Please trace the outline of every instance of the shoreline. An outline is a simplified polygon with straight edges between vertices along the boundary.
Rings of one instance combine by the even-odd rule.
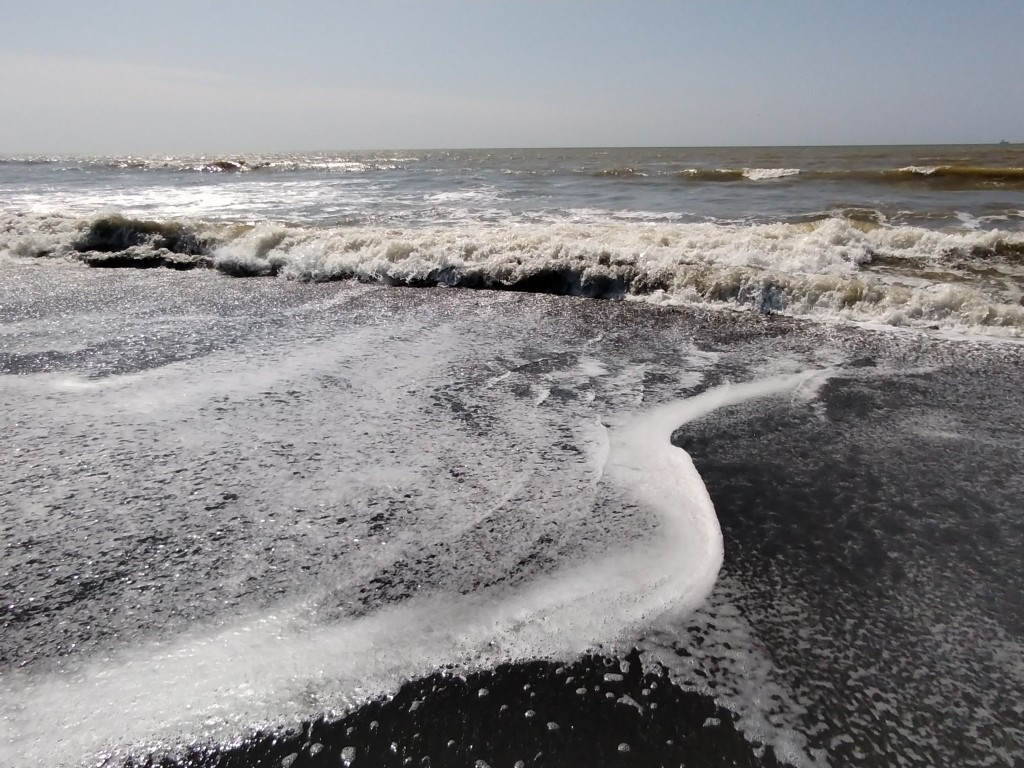
[[[773,768],[780,765],[770,747],[751,745],[733,725],[730,713],[708,697],[679,689],[658,664],[646,670],[636,649],[622,658],[588,654],[571,664],[542,660],[500,665],[495,669],[462,674],[455,670],[440,672],[404,684],[394,695],[369,702],[334,720],[316,719],[284,732],[256,732],[232,747],[195,746],[178,759],[156,755],[106,761],[102,765],[221,768],[264,765],[297,768],[344,765],[367,766],[544,766],[649,766],[663,764]]]
[[[594,422],[697,394],[719,385],[814,368],[834,370],[819,389],[729,405],[675,430],[673,442],[689,453],[712,500],[725,540],[725,566],[709,602],[687,617],[662,617],[648,637],[622,640],[643,650],[643,667],[657,679],[665,700],[628,727],[663,734],[680,727],[679,711],[725,719],[693,737],[715,756],[760,761],[750,736],[767,727],[763,741],[825,751],[833,766],[887,767],[897,754],[911,765],[982,765],[994,755],[1015,756],[1014,674],[1024,619],[1017,547],[1024,545],[1024,523],[1013,516],[1024,496],[1016,460],[1024,450],[1021,348],[885,336],[794,321],[679,309],[655,312],[624,302],[583,302],[539,295],[399,290],[385,287],[186,279],[173,272],[154,282],[152,276],[24,269],[7,317],[26,353],[2,382],[13,405],[7,426],[21,450],[8,480],[39,505],[4,521],[12,566],[4,586],[19,609],[2,615],[9,670],[24,659],[25,672],[2,677],[6,692],[65,657],[86,660],[180,636],[195,625],[269,608],[266,595],[302,596],[327,583],[336,609],[387,574],[402,574],[401,590],[369,594],[367,611],[393,605],[422,582],[455,597],[514,576],[544,586],[556,566],[621,549],[651,517],[626,495],[595,494]],[[636,711],[628,702],[562,700],[552,662],[531,662],[466,674],[415,678],[389,699],[366,704],[345,716],[367,725],[394,702],[402,746],[419,709],[454,729],[485,687],[519,707],[550,694],[557,714],[493,735],[497,763],[529,758],[526,747],[575,750],[586,719]],[[76,728],[131,728],[145,736],[173,726],[165,712],[206,734],[187,691],[213,650],[199,643],[194,664],[154,689],[154,669],[136,659],[140,700],[106,724],[74,720]],[[317,685],[315,655],[258,646],[252,669],[281,665],[281,723],[333,707],[339,688]],[[254,753],[198,747],[193,760],[236,760],[215,765],[276,765],[306,743],[266,732],[248,743]],[[360,475],[359,457],[378,445],[402,454],[410,473],[373,475],[373,494],[336,485],[339,469]],[[183,580],[161,573],[126,588],[124,578],[176,552]],[[42,717],[27,722],[40,760],[52,754],[52,724]],[[601,687],[609,658],[587,657],[568,665]],[[550,512],[512,553],[507,546],[535,508]],[[68,562],[89,577],[75,593],[53,568]],[[414,652],[424,638],[402,627],[381,636]],[[265,720],[244,707],[229,712],[232,728]],[[77,706],[93,718],[99,705],[87,686]],[[322,742],[337,766],[347,741]],[[610,766],[622,757],[612,741],[600,744]],[[358,672],[380,654],[372,648],[351,663]],[[131,472],[132,487],[122,491],[111,475]],[[466,522],[451,517],[462,507],[475,515]],[[268,430],[276,442],[248,443]]]

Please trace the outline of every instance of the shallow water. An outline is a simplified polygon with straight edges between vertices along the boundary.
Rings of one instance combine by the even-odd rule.
[[[615,657],[639,645],[634,663],[668,687],[659,705],[621,727],[635,765],[680,754],[668,731],[715,747],[708,763],[872,765],[977,765],[1020,758],[1021,624],[1019,482],[1020,347],[814,325],[791,319],[525,294],[233,279],[208,271],[107,271],[45,260],[2,264],[3,417],[10,448],[3,470],[0,671],[3,765],[72,765],[155,753],[161,761],[245,765],[261,760],[338,761],[347,746],[384,765],[432,754],[432,765],[534,758],[535,764],[610,763],[622,757],[617,745],[577,751],[604,710],[551,691],[553,670],[593,648]],[[501,739],[480,739],[475,690],[452,678],[410,682],[446,669],[497,689],[515,679],[554,702],[544,714],[560,731],[503,728]],[[386,727],[401,751],[361,730],[310,740],[307,723],[344,714]],[[439,745],[417,745],[410,701],[422,698],[424,712],[441,712],[453,733]],[[605,675],[596,659],[580,661],[579,675]],[[250,732],[283,735],[287,726],[300,729],[269,746]],[[364,702],[398,692],[397,708]],[[712,590],[718,566],[716,540],[725,544],[722,574]],[[557,660],[547,672],[528,664],[536,656]],[[496,664],[518,665],[486,683]],[[446,757],[448,739],[464,745]]]
[[[1024,621],[1020,470],[1024,222],[1020,146],[387,152],[178,158],[25,158],[0,160],[0,420],[6,440],[0,485],[0,766],[160,764],[164,766],[487,765],[1008,765],[1023,761]]]

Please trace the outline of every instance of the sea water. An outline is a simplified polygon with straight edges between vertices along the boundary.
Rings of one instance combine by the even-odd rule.
[[[74,254],[92,264],[172,264],[182,269],[199,264],[237,275],[277,274],[316,281],[350,278],[405,284],[507,288],[616,297],[671,304],[752,305],[800,316],[1019,335],[1023,326],[1021,255],[1024,244],[1024,151],[1016,146],[958,147],[575,150],[322,153],[211,158],[19,158],[0,163],[0,248],[24,256]]]
[[[67,765],[156,761],[165,764],[514,764],[644,764],[701,757],[712,764],[985,765],[1019,761],[1024,677],[1019,456],[1024,448],[1020,385],[1024,161],[1018,147],[390,152],[178,158],[12,158],[0,164],[0,361],[5,442],[0,522],[0,765]]]

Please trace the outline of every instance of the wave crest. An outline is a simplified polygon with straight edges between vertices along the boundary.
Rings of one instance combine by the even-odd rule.
[[[781,179],[796,176],[802,172],[799,168],[766,168],[753,167],[740,169],[718,168],[692,168],[681,171],[676,174],[680,180],[693,182],[714,182],[761,181]]]
[[[10,216],[0,226],[0,249],[16,257],[62,256],[97,267],[211,267],[235,277],[274,276],[310,281],[354,279],[391,285],[479,288],[646,301],[659,304],[743,306],[767,313],[905,325],[1000,330],[1006,335],[1024,335],[1024,233],[984,230],[945,232],[907,226],[889,226],[860,217],[833,216],[799,223],[756,224],[647,224],[607,222],[603,224],[473,225],[428,228],[332,227],[147,220],[110,215],[83,222],[66,217]]]

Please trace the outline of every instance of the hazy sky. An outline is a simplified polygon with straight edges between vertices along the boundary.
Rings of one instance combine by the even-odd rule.
[[[235,152],[273,150],[442,147],[899,143],[1024,141],[1024,0],[740,0],[674,1],[408,0],[277,0],[4,0],[0,31],[0,154],[39,152]]]

